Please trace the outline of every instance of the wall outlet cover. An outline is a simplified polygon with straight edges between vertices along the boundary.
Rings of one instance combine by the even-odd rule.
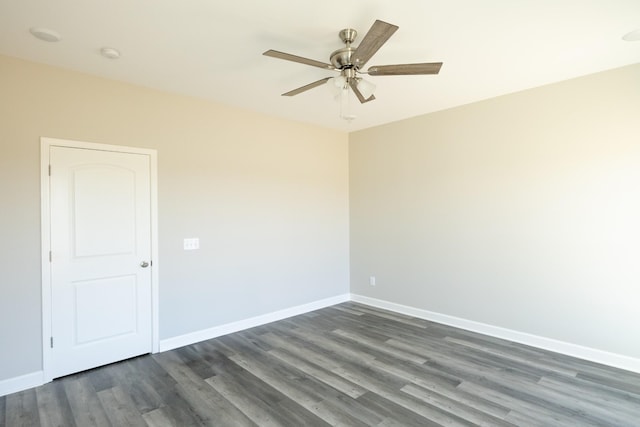
[[[184,250],[195,250],[199,249],[199,238],[185,238],[184,241]]]

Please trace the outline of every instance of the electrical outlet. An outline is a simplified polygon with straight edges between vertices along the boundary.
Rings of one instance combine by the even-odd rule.
[[[370,281],[370,286],[376,286],[376,280],[375,276],[370,276],[369,283]]]
[[[185,238],[184,241],[184,250],[195,250],[199,249],[199,238]]]

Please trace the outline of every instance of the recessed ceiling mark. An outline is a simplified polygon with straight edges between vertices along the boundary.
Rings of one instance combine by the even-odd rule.
[[[102,47],[100,51],[101,55],[106,58],[111,59],[116,59],[120,58],[121,54],[120,53],[117,49],[109,47]]]
[[[50,29],[39,27],[33,27],[28,31],[35,37],[41,40],[49,42],[57,42],[61,40],[61,35],[55,31]]]
[[[628,41],[640,41],[640,29],[636,29],[636,30],[630,32],[626,34],[622,37],[623,40]]]

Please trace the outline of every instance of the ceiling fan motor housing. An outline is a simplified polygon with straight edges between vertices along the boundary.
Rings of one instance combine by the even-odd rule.
[[[331,64],[337,69],[341,70],[345,68],[349,68],[353,67],[351,60],[351,58],[356,49],[349,47],[344,48],[340,49],[333,52],[330,57]]]
[[[352,68],[353,64],[351,60],[352,55],[355,53],[356,49],[351,47],[351,43],[356,39],[358,32],[353,29],[344,29],[339,32],[339,37],[346,46],[333,52],[330,56],[330,61],[333,66],[340,70],[347,68]]]

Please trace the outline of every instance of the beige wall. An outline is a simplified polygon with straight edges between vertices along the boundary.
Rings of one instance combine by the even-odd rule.
[[[348,292],[348,135],[342,133],[225,107],[197,99],[173,95],[0,56],[0,357],[0,381],[41,370],[40,259],[40,136],[158,149],[159,165],[160,303],[160,336],[161,340]],[[200,237],[200,251],[182,251],[182,238]]]
[[[160,335],[164,339],[348,292],[350,261],[352,293],[640,358],[640,342],[633,337],[640,320],[640,221],[640,65],[631,66],[350,134],[346,134],[225,107],[201,100],[169,94],[0,56],[0,381],[41,370],[39,137],[43,136],[158,149],[159,155],[159,206],[161,274]],[[181,249],[184,237],[200,237],[201,250],[186,252]],[[351,262],[349,251],[349,208],[351,221]],[[377,276],[377,287],[368,286],[371,275]]]
[[[640,357],[638,334],[640,291],[640,65],[634,65],[350,134],[351,289],[352,293],[633,357]],[[377,276],[377,286],[369,286],[369,276]]]

